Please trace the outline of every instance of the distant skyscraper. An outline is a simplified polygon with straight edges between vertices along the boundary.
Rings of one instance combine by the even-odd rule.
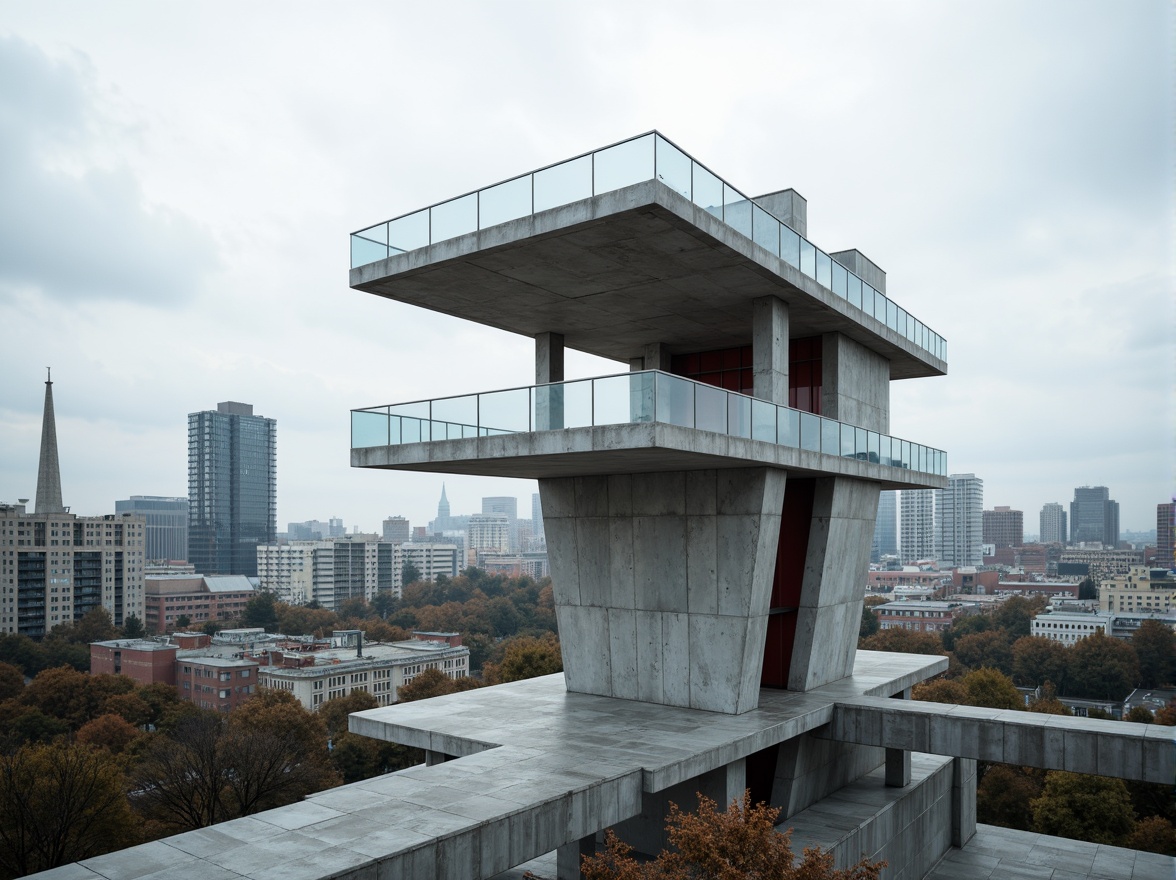
[[[938,559],[942,567],[955,567],[978,566],[982,564],[982,525],[983,481],[972,474],[949,475],[949,487],[942,490],[936,490],[935,516]]]
[[[1040,517],[1040,526],[1039,541],[1043,544],[1049,544],[1056,543],[1063,544],[1067,543],[1068,531],[1067,525],[1068,523],[1066,511],[1062,504],[1055,502],[1044,504],[1041,510]]]
[[[1158,561],[1160,565],[1170,570],[1176,567],[1176,501],[1157,504],[1157,545]]]
[[[913,564],[920,560],[931,560],[936,558],[934,510],[934,491],[925,490],[902,490],[900,494],[900,557],[903,564]]]
[[[871,552],[871,562],[879,562],[883,556],[896,556],[898,552],[897,509],[897,491],[882,491],[879,496],[879,503]]]
[[[387,517],[383,522],[383,542],[398,544],[410,541],[411,537],[411,528],[409,520],[400,516]]]
[[[532,535],[536,538],[545,538],[541,505],[541,497],[539,493],[532,493]]]
[[[1069,525],[1070,529],[1070,543],[1075,544],[1083,542],[1100,542],[1109,548],[1114,548],[1119,542],[1119,504],[1109,498],[1109,489],[1103,485],[1095,487],[1079,487],[1074,489],[1074,499],[1070,505]]]
[[[509,551],[517,551],[519,547],[518,532],[518,498],[507,496],[482,497],[482,514],[498,514],[505,515],[508,520]]]
[[[189,413],[189,560],[200,574],[228,574],[257,575],[257,545],[275,542],[276,536],[276,420],[254,415],[252,405],[235,402],[221,402],[215,411]]]
[[[1007,506],[997,506],[993,509],[982,511],[982,541],[986,544],[992,544],[997,548],[1020,547],[1024,542],[1023,511],[1014,510]]]
[[[188,561],[188,498],[153,496],[132,496],[127,500],[115,501],[115,513],[139,513],[146,517],[145,555],[148,561]]]

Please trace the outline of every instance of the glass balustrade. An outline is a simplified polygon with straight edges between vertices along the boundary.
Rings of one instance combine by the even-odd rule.
[[[352,269],[396,255],[648,180],[657,180],[710,213],[748,239],[937,358],[947,360],[946,340],[864,281],[657,132],[651,132],[485,188],[353,233],[351,237],[351,263]]]
[[[354,410],[351,414],[351,446],[357,449],[531,432],[623,424],[664,423],[941,476],[947,475],[946,454],[939,450],[659,371],[641,371],[602,377]]]

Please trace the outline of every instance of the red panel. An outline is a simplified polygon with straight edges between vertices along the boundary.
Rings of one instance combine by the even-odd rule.
[[[742,366],[741,361],[741,348],[726,349],[722,351],[723,369],[738,369]]]
[[[740,371],[736,370],[725,371],[721,374],[722,378],[721,385],[724,389],[739,392],[742,386]]]
[[[719,371],[722,367],[722,351],[711,351],[700,354],[699,372],[703,373]]]
[[[796,479],[789,477],[786,486],[770,607],[774,609],[785,608],[795,609],[799,606],[815,490],[815,481],[811,479]],[[769,616],[761,678],[761,687],[786,688],[798,615],[794,610],[783,613],[774,613]]]

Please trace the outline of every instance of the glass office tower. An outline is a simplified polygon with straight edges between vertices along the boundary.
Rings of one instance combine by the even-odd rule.
[[[234,402],[218,403],[217,410],[189,414],[189,560],[200,574],[224,574],[257,575],[256,547],[276,541],[276,420],[253,415],[253,405]]]

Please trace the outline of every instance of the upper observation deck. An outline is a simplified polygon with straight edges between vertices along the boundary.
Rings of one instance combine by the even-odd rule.
[[[352,233],[350,285],[354,288],[528,336],[554,331],[562,334],[568,347],[624,362],[640,355],[643,345],[657,340],[671,352],[690,352],[744,345],[749,341],[754,299],[773,295],[788,304],[792,339],[837,331],[888,360],[891,380],[946,374],[946,340],[884,295],[882,273],[871,274],[844,253],[826,253],[765,207],[771,197],[748,198],[657,132],[651,132]],[[869,275],[873,286],[850,267]]]

